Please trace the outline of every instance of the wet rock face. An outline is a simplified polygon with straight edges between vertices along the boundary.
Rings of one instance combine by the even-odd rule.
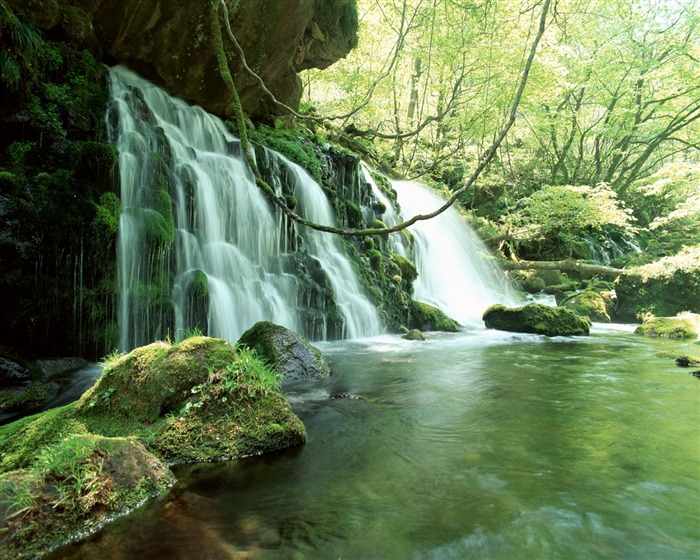
[[[108,62],[122,63],[176,95],[219,115],[228,116],[230,97],[219,74],[211,41],[210,18],[212,0],[54,0],[39,2],[35,0],[9,0],[10,4],[41,28],[84,48],[101,48]],[[226,0],[229,9],[231,26],[246,55],[248,65],[261,75],[268,89],[283,103],[296,107],[301,94],[301,83],[296,72],[311,68],[324,68],[346,55],[357,43],[357,21],[356,0]],[[273,107],[256,81],[240,71],[241,64],[223,28],[225,46],[245,111],[253,116],[264,117],[281,111]]]
[[[257,323],[241,336],[239,343],[255,350],[257,354],[280,373],[283,377],[285,382],[289,382],[314,379],[322,379],[330,375],[330,367],[320,351],[301,336],[282,326],[264,321]]]

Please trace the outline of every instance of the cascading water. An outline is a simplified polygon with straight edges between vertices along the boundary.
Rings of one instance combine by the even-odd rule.
[[[301,245],[312,262],[320,263],[321,273],[330,283],[342,325],[336,335],[351,338],[379,335],[382,326],[374,308],[365,297],[340,243],[332,236],[306,228],[298,231],[276,212],[260,192],[242,153],[239,140],[229,133],[220,120],[171,96],[122,67],[111,71],[112,108],[108,117],[109,132],[120,153],[122,207],[118,251],[120,301],[120,349],[127,350],[171,334],[175,337],[196,326],[208,333],[235,342],[245,330],[261,319],[278,323],[312,338],[324,338],[329,329],[323,311],[311,323],[301,310],[309,298],[299,279],[285,267],[290,247]],[[309,219],[331,225],[331,210],[321,188],[299,167],[273,154],[293,182],[294,195]]]
[[[414,298],[438,307],[463,325],[483,326],[481,317],[488,306],[498,303],[512,306],[521,304],[505,275],[493,264],[486,259],[488,250],[455,209],[451,208],[431,220],[418,222],[409,228],[415,239],[413,246],[414,262],[419,274],[414,286]],[[410,181],[391,181],[397,193],[403,219],[408,219],[418,214],[426,214],[443,205],[444,201],[428,187]]]

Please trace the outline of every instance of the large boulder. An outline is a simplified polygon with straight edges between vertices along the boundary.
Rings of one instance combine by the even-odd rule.
[[[266,321],[262,321],[257,323],[243,334],[238,342],[256,351],[257,355],[282,375],[285,382],[315,379],[322,379],[330,375],[329,365],[319,350],[308,342],[305,338],[282,326]]]
[[[501,304],[496,304],[486,310],[483,317],[486,327],[504,331],[525,333],[542,334],[548,336],[558,336],[589,335],[591,321],[586,317],[581,317],[569,309],[557,307],[552,307],[540,304],[530,304],[516,308],[509,308]]]
[[[658,261],[636,268],[633,272],[620,276],[616,281],[615,286],[618,302],[615,320],[619,322],[639,322],[640,317],[650,314],[660,317],[671,317],[684,312],[700,313],[700,247],[692,247],[684,250],[676,256],[663,258]]]
[[[635,334],[639,334],[647,336],[684,339],[691,339],[700,337],[700,314],[685,313],[674,317],[647,317],[642,324],[635,329]]]
[[[423,302],[412,300],[410,304],[410,317],[408,329],[416,329],[420,331],[434,331],[459,332],[459,324],[454,320],[449,317],[441,310],[433,306]]]
[[[611,323],[611,317],[614,313],[616,300],[614,292],[600,292],[592,289],[588,289],[577,293],[563,300],[560,305],[575,312],[576,314],[588,317],[591,321],[607,323]]]
[[[8,0],[9,4],[53,36],[66,39],[81,48],[100,47],[109,61],[122,63],[176,95],[219,115],[229,115],[230,96],[219,74],[211,32],[211,0]],[[356,46],[358,22],[356,0],[226,0],[229,9],[231,27],[246,56],[248,65],[256,70],[275,97],[286,105],[297,106],[303,85],[296,72],[311,68],[324,68],[343,57]],[[261,116],[281,113],[280,109],[272,105],[256,80],[245,73],[235,50],[222,25],[225,47],[244,108],[250,114]]]
[[[206,462],[263,453],[304,443],[306,438],[305,427],[293,413],[289,404],[278,391],[279,375],[246,351],[237,349],[224,340],[199,336],[190,338],[174,345],[159,342],[140,348],[107,363],[97,384],[82,396],[76,407],[76,413],[94,431],[106,436],[139,435],[147,438],[150,448],[167,463]]]
[[[158,342],[106,360],[100,380],[76,402],[0,427],[0,558],[32,558],[43,551],[71,539],[80,538],[122,512],[139,506],[150,495],[161,493],[175,480],[167,465],[185,462],[206,462],[259,454],[303,443],[306,438],[305,428],[277,389],[281,377],[248,350],[234,347],[224,340],[194,336],[174,345]]]

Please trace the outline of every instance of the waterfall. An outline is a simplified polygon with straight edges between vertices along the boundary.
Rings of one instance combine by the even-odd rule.
[[[380,334],[381,325],[377,312],[365,296],[340,241],[333,236],[291,224],[263,197],[243,156],[239,140],[228,132],[222,121],[173,97],[120,66],[111,70],[111,107],[107,119],[110,136],[120,152],[121,210],[118,255],[120,349],[125,350],[168,336],[181,337],[183,332],[196,326],[208,334],[234,341],[259,319],[273,321],[311,338],[325,338],[331,330],[336,337],[356,338]],[[297,210],[312,220],[332,225],[331,209],[320,187],[299,167],[275,154],[268,155],[283,169],[298,202]],[[318,289],[311,291],[300,280],[289,255],[300,246],[303,250],[305,270],[317,280]],[[336,316],[333,320],[325,306],[335,306]],[[326,283],[334,293],[323,296]],[[308,311],[309,304],[322,308]],[[332,320],[341,324],[334,330]]]
[[[418,222],[409,228],[414,237],[413,252],[414,262],[419,274],[414,286],[414,299],[436,306],[463,325],[483,327],[481,317],[488,306],[499,303],[511,306],[521,304],[503,272],[485,258],[488,254],[486,247],[454,208],[450,209],[431,220]],[[444,204],[444,200],[426,186],[407,181],[391,181],[397,193],[403,219],[431,212]]]

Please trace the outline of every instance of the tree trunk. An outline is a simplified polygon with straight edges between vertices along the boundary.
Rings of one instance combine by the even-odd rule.
[[[603,276],[617,277],[621,275],[629,274],[630,271],[607,266],[585,263],[573,259],[569,259],[557,261],[512,261],[504,259],[496,259],[503,270],[550,270],[573,271],[596,274]]]

